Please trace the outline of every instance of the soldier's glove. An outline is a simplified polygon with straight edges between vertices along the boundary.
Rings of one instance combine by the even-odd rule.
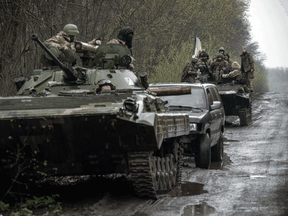
[[[251,69],[251,72],[254,72],[254,69]]]

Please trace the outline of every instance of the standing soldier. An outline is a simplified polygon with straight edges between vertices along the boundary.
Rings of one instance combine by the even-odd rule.
[[[228,62],[224,60],[224,57],[222,53],[218,53],[216,57],[216,59],[210,66],[209,71],[212,75],[215,80],[216,85],[217,84],[221,83],[221,78],[223,74],[227,73]]]
[[[196,82],[197,72],[196,64],[198,61],[198,59],[196,58],[192,58],[192,59],[191,63],[188,63],[183,70],[181,80],[181,82],[195,83]]]
[[[246,48],[242,48],[242,54],[240,55],[241,59],[241,70],[243,78],[247,87],[250,92],[254,92],[253,91],[252,82],[251,84],[253,77],[254,79],[254,61],[252,56],[248,51],[247,53]]]

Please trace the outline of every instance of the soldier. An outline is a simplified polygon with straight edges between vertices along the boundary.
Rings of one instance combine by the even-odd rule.
[[[222,74],[226,73],[228,65],[228,62],[224,60],[224,57],[222,53],[218,53],[216,57],[216,59],[210,66],[209,71],[212,75],[215,80],[216,85],[217,84],[221,83],[221,78]]]
[[[222,77],[224,79],[230,78],[230,79],[232,78],[234,80],[238,82],[236,83],[241,83],[245,84],[244,80],[243,79],[241,71],[241,67],[237,61],[234,61],[231,66],[232,66],[232,71],[228,74],[223,74]]]
[[[232,65],[233,61],[230,59],[230,55],[227,53],[225,54],[224,55],[225,62],[226,60],[228,63],[227,73],[230,73],[228,72],[232,71]]]
[[[225,56],[225,51],[224,47],[220,47],[219,50],[219,52],[215,55],[213,57],[213,61],[215,61],[217,57],[218,53],[224,54],[222,55]]]
[[[79,34],[78,28],[76,25],[72,24],[68,24],[64,26],[63,31],[60,31],[58,34],[47,40],[44,43],[57,58],[61,61],[67,61],[73,66],[75,65],[77,61],[75,55],[76,50],[74,46],[75,36]],[[43,65],[48,66],[55,66],[56,64],[50,56],[46,53],[40,57],[40,61]]]
[[[119,44],[126,45],[130,51],[132,61],[129,66],[129,69],[133,70],[132,69],[134,68],[133,61],[137,61],[132,57],[132,49],[131,51],[132,46],[133,32],[129,27],[125,27],[121,29],[118,35],[117,39],[113,39],[106,43],[109,44]]]
[[[198,61],[198,59],[196,58],[192,58],[192,59],[191,63],[188,63],[183,70],[181,80],[181,82],[195,83],[196,81],[197,73],[197,69],[196,64]]]
[[[252,56],[248,51],[247,53],[246,48],[242,48],[242,54],[240,55],[241,59],[241,70],[243,78],[245,81],[247,87],[250,92],[254,92],[253,91],[252,82],[251,84],[253,77],[254,79],[254,61]]]

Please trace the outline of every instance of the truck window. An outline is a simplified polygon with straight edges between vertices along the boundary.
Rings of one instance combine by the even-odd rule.
[[[221,101],[221,98],[218,91],[216,87],[213,88],[217,98],[217,101]]]
[[[214,89],[215,88],[210,88],[211,93],[212,91],[213,101],[219,101],[219,100],[216,95],[217,95]]]
[[[209,106],[213,104],[213,99],[210,87],[209,89],[206,89],[207,94],[208,98]]]

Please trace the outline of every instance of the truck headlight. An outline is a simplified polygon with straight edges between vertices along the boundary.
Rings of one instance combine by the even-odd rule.
[[[195,123],[190,123],[190,131],[197,131],[197,124]]]

